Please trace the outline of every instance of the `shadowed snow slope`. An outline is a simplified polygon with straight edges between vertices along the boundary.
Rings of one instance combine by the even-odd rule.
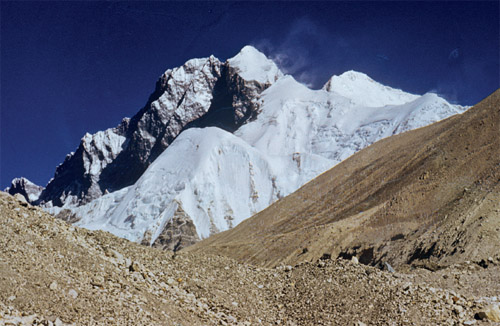
[[[80,207],[66,205],[80,220],[78,225],[94,229],[103,229],[135,241],[147,240],[151,244],[164,232],[167,223],[182,212],[191,219],[200,238],[231,228],[288,194],[359,150],[382,138],[423,126],[464,111],[464,107],[451,105],[434,94],[416,96],[378,84],[363,74],[352,72],[331,79],[330,87],[320,90],[312,90],[297,82],[290,76],[283,76],[274,63],[254,48],[245,47],[238,55],[228,61],[228,69],[236,73],[250,91],[244,96],[249,106],[259,103],[253,111],[258,113],[232,134],[217,128],[189,129],[183,131],[142,175],[134,185],[104,196]],[[335,91],[338,79],[347,80],[344,84],[349,85],[350,92]],[[165,106],[168,112],[182,109]],[[61,208],[52,208],[51,212],[58,213]]]

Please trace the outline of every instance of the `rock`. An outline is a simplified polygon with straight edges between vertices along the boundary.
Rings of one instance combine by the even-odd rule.
[[[476,321],[475,320],[469,320],[471,321],[466,321],[465,320],[464,325],[472,325],[476,324]]]
[[[111,258],[113,259],[111,260],[120,265],[126,263],[126,261],[123,255],[117,251],[108,247],[106,247],[105,249],[104,247],[104,251],[106,255],[106,256]]]
[[[412,283],[411,282],[407,282],[403,284],[403,291],[409,291],[411,288]]]
[[[57,282],[55,281],[54,281],[49,285],[49,289],[52,290],[57,290],[58,286]]]
[[[384,262],[385,267],[389,273],[395,273],[395,271],[392,267],[388,262]]]
[[[475,314],[475,318],[477,319],[484,320],[488,320],[496,322],[500,322],[500,306],[498,305],[491,305]]]
[[[284,270],[287,272],[288,272],[292,271],[293,267],[290,265],[286,265],[288,266],[285,266]]]
[[[17,178],[13,179],[10,187],[5,190],[12,195],[17,199],[23,202],[30,203],[34,203],[39,197],[44,188],[33,183],[25,178]],[[16,194],[21,195],[16,197]]]
[[[200,239],[197,233],[196,228],[192,220],[183,209],[180,203],[171,220],[166,225],[158,237],[152,244],[152,246],[165,250],[178,251],[199,241]]]
[[[141,266],[138,262],[134,261],[130,264],[129,269],[129,271],[134,272],[140,272],[142,270]]]
[[[15,193],[14,196],[15,198],[23,204],[25,205],[29,203],[27,201],[26,199],[23,195],[19,193]]]
[[[459,305],[455,305],[453,309],[453,311],[456,315],[460,315],[464,310],[464,308],[463,307]]]
[[[103,287],[104,285],[104,278],[101,276],[95,276],[90,283],[92,285],[98,287]]]
[[[327,253],[325,253],[321,256],[320,260],[330,260],[331,258],[331,254]]]
[[[477,264],[480,266],[484,268],[488,268],[489,265],[487,260],[483,259]]]
[[[78,293],[75,291],[77,290],[71,289],[68,292],[68,296],[74,299],[76,299],[78,297]]]
[[[359,262],[358,258],[355,256],[354,255],[351,259],[351,262],[355,264],[358,264]]]
[[[366,326],[368,325],[363,322],[359,321],[358,321],[356,325],[359,326]]]

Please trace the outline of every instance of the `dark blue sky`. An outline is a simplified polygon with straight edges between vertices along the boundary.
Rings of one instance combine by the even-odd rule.
[[[269,3],[249,2],[9,2],[1,1],[1,75],[0,186],[4,189],[15,176],[24,176],[41,185],[45,185],[67,153],[75,150],[85,132],[94,132],[117,125],[123,117],[133,115],[144,105],[158,78],[166,69],[181,65],[188,59],[213,54],[222,61],[234,55],[245,45],[250,44],[279,61],[282,69],[315,88],[321,87],[331,76],[351,69],[366,73],[376,80],[393,87],[420,94],[430,91],[436,92],[452,102],[469,105],[476,103],[499,87],[499,1],[487,2],[275,2]]]

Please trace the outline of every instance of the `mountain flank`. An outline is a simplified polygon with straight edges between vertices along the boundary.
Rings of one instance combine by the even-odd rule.
[[[465,261],[484,262],[500,260],[500,90],[464,113],[426,127],[384,139],[357,153],[296,191],[231,230],[215,235],[185,250],[193,252],[222,254],[240,261],[268,267],[314,261],[321,257],[355,257],[364,264],[382,266],[387,262],[399,269],[422,265],[429,269],[436,269]]]

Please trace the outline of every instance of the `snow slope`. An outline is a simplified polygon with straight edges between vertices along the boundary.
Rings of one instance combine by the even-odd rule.
[[[76,224],[87,228],[105,230],[134,241],[140,241],[148,229],[153,235],[151,242],[155,240],[165,225],[172,217],[180,205],[192,219],[201,238],[207,238],[211,233],[225,230],[236,225],[246,218],[265,208],[282,196],[296,189],[296,184],[302,184],[309,178],[301,173],[301,164],[305,165],[313,176],[329,168],[330,164],[326,159],[307,154],[300,158],[301,163],[288,156],[269,157],[232,134],[214,127],[201,129],[195,128],[184,131],[153,163],[135,185],[104,196],[74,210],[80,216],[85,217]]]
[[[217,128],[194,128],[183,131],[173,142],[149,167],[134,185],[106,195],[80,207],[67,207],[82,219],[77,224],[92,229],[102,229],[134,241],[140,241],[148,234],[151,245],[180,208],[191,218],[201,239],[214,233],[229,229],[282,197],[291,193],[310,180],[361,149],[382,138],[423,126],[461,112],[467,108],[450,104],[432,93],[418,96],[384,86],[359,73],[349,72],[337,78],[333,77],[322,90],[312,90],[294,80],[292,76],[282,76],[274,71],[269,75],[269,61],[254,49],[243,50],[233,61],[243,77],[263,82],[272,75],[277,81],[260,95],[261,107],[256,119],[243,125],[233,134]],[[61,208],[51,208],[56,213]]]
[[[402,132],[424,126],[447,117],[465,111],[464,107],[452,105],[434,94],[426,94],[421,97],[406,93],[399,98],[407,98],[409,102],[399,105],[388,105],[377,107],[358,105],[357,102],[370,102],[358,96],[354,99],[343,96],[334,91],[314,91],[297,82],[290,76],[285,76],[262,94],[263,106],[262,111],[256,120],[241,127],[235,134],[262,152],[277,155],[289,155],[293,153],[309,153],[318,155],[331,160],[333,166],[356,152],[380,139]],[[361,89],[355,93],[363,94],[364,82],[354,86]],[[386,96],[387,103],[393,103],[393,96]],[[402,91],[395,89],[395,94],[401,95]]]

